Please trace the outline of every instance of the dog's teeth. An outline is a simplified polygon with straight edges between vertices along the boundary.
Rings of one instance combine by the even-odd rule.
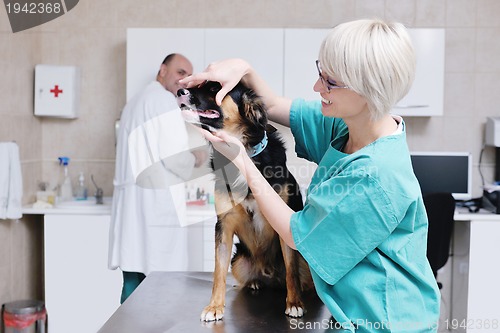
[[[260,286],[258,282],[252,282],[249,286],[250,289],[255,290],[259,290],[260,288]]]

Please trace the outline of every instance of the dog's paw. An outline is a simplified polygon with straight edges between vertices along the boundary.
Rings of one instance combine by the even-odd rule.
[[[289,317],[298,318],[303,316],[305,311],[304,312],[304,307],[301,305],[287,305],[287,307],[285,311],[285,314],[289,316]]]
[[[200,318],[203,321],[208,322],[213,321],[220,320],[223,318],[224,312],[224,306],[220,306],[208,305],[202,312]]]

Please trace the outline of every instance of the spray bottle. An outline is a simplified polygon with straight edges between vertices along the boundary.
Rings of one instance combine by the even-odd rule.
[[[62,183],[60,186],[60,200],[63,201],[73,200],[73,195],[71,181],[69,176],[68,167],[68,166],[70,159],[69,157],[59,157],[59,163],[64,169],[64,174]]]

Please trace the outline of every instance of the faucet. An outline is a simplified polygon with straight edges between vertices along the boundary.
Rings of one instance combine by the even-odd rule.
[[[103,192],[102,188],[98,187],[94,179],[93,175],[91,175],[91,178],[92,182],[96,188],[95,196],[96,200],[96,204],[103,204]]]

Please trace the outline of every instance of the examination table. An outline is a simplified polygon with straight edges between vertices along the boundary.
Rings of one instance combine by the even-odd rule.
[[[302,318],[291,318],[284,315],[286,290],[264,289],[255,292],[249,289],[240,289],[236,286],[234,278],[229,273],[227,278],[225,314],[223,320],[212,322],[206,322],[200,321],[200,315],[204,307],[209,303],[212,287],[212,272],[154,272],[149,275],[126,301],[115,312],[99,331],[99,333],[164,333],[168,332],[183,333],[211,332],[222,333],[240,333],[309,332],[338,332],[328,310],[313,291],[303,297],[307,311]]]

